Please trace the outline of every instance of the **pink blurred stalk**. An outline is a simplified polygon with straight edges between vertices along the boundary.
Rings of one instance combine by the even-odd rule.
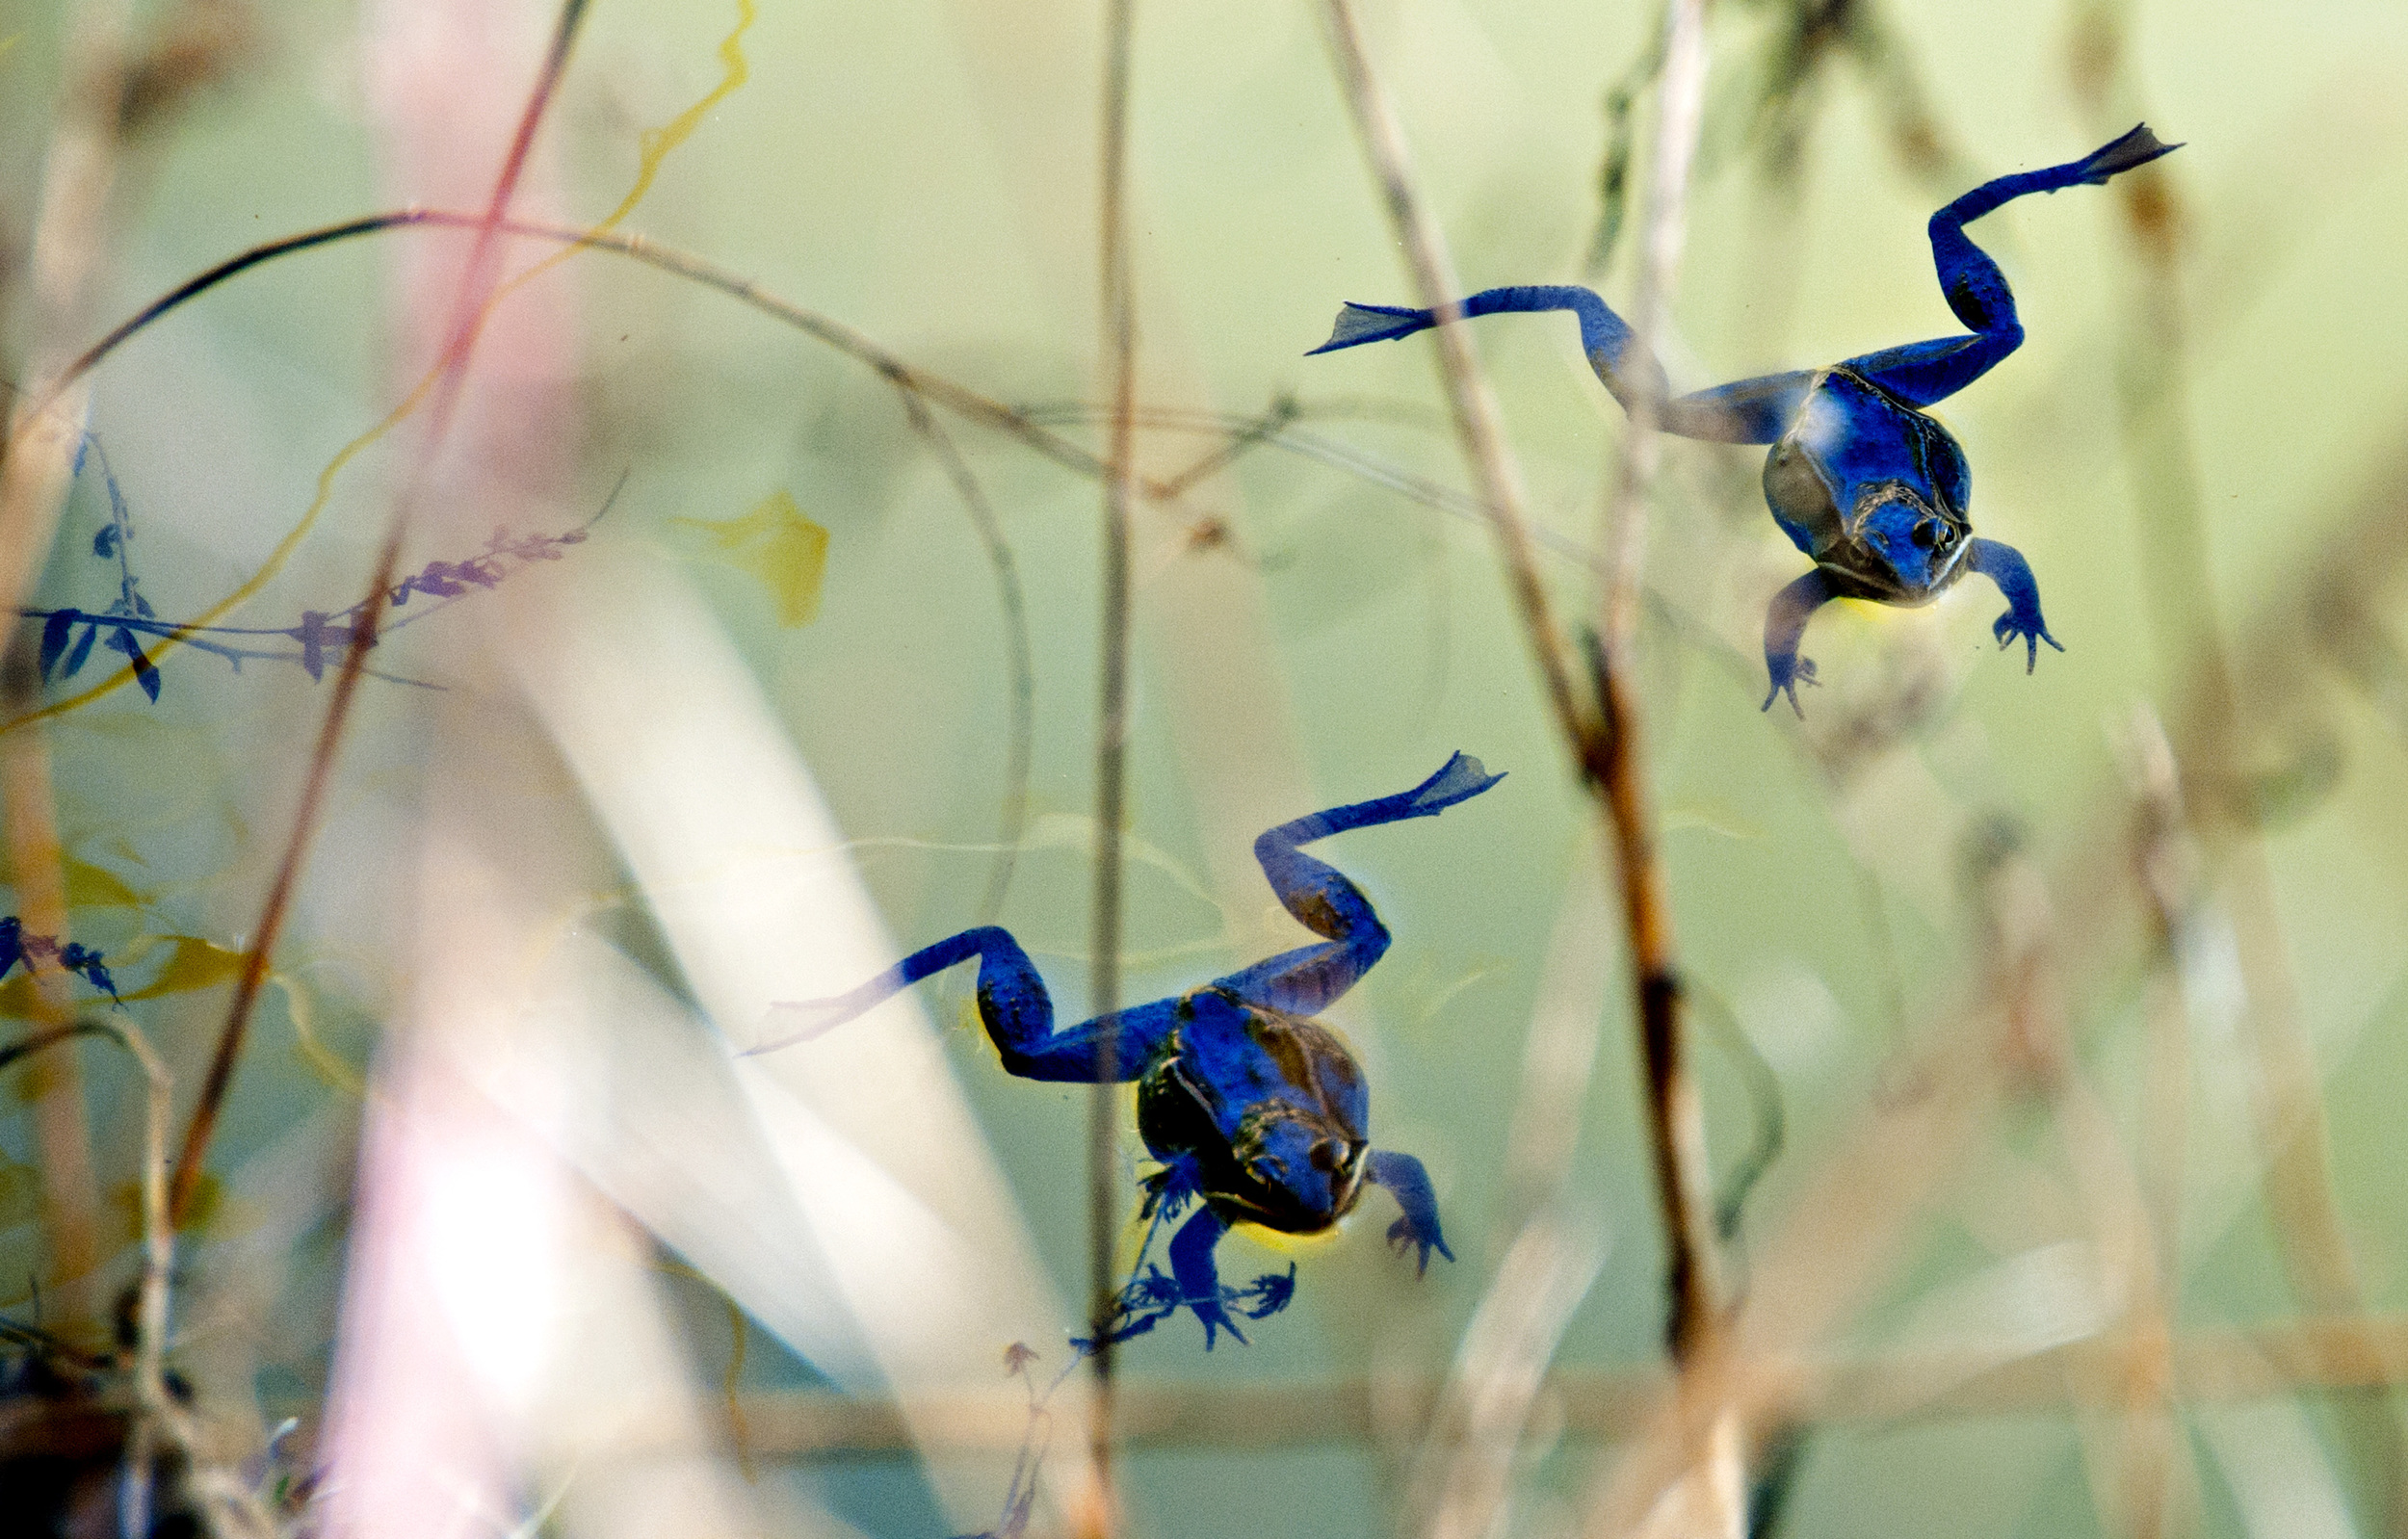
[[[330,1531],[361,1538],[478,1531],[517,1500],[506,1448],[511,1413],[486,1341],[463,1338],[463,1305],[442,1265],[467,1240],[454,1195],[462,1180],[524,1197],[530,1226],[556,1208],[563,1176],[549,1150],[461,1081],[447,1062],[433,1022],[406,1010],[380,1067],[363,1143],[353,1238],[326,1448],[334,1475]],[[371,101],[395,202],[485,207],[521,120],[551,33],[554,8],[540,0],[370,0],[362,15]],[[417,535],[446,550],[505,521],[512,509],[548,503],[570,481],[574,310],[564,274],[513,296],[485,319],[448,411],[427,420],[409,453],[431,456],[402,473],[416,488]],[[465,285],[489,286],[495,274],[468,272],[477,242],[393,243],[399,346],[394,391],[407,392],[458,340]],[[557,218],[556,186],[539,133],[509,211]],[[513,1318],[509,1296],[477,1301],[489,1326],[539,1334],[541,1318]]]

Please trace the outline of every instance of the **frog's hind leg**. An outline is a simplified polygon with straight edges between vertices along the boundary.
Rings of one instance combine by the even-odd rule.
[[[1010,1074],[1041,1081],[1092,1083],[1105,1078],[1102,1048],[1107,1038],[1113,1043],[1111,1080],[1135,1080],[1174,1025],[1174,1006],[1167,1001],[1123,1010],[1056,1033],[1052,1003],[1040,975],[1017,942],[1001,927],[982,926],[923,949],[847,995],[774,1006],[772,1019],[784,1034],[748,1052],[762,1053],[810,1039],[851,1020],[910,985],[975,956],[981,961],[975,993],[982,1020]]]
[[[1589,288],[1568,285],[1520,285],[1485,290],[1459,302],[1464,319],[1492,314],[1569,310],[1578,317],[1584,352],[1594,372],[1627,411],[1651,404],[1657,428],[1684,437],[1733,443],[1771,443],[1780,438],[1812,378],[1803,372],[1746,380],[1670,399],[1662,371],[1652,355],[1635,352],[1635,335],[1630,326]],[[1329,339],[1307,355],[1412,335],[1437,324],[1431,310],[1347,302],[1342,308]]]
[[[2009,285],[1997,263],[1966,235],[1963,226],[2018,197],[2082,185],[2098,185],[2181,147],[2160,143],[2143,123],[2078,162],[1998,177],[1960,196],[1931,217],[1928,232],[1939,281],[1951,310],[1976,334],[1910,344],[1848,359],[1844,365],[1917,406],[1929,405],[1967,386],[2017,349],[2024,336]]]
[[[1314,1014],[1344,994],[1386,951],[1391,937],[1361,890],[1334,868],[1301,851],[1299,847],[1344,831],[1433,815],[1492,788],[1504,776],[1489,774],[1479,760],[1458,752],[1423,784],[1398,795],[1323,811],[1270,828],[1255,841],[1256,857],[1286,909],[1310,929],[1329,942],[1286,952],[1217,980],[1217,984],[1248,1002],[1296,1014]]]

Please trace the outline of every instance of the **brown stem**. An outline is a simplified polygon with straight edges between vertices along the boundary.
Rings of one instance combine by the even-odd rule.
[[[471,352],[487,315],[499,273],[500,242],[508,208],[521,179],[537,128],[555,95],[586,10],[587,0],[563,0],[547,53],[481,221],[450,318],[416,475],[396,504],[313,747],[293,828],[283,850],[178,1157],[170,1196],[170,1218],[178,1225],[187,1217],[209,1143],[317,829],[349,717],[394,579],[425,476],[449,430]]]
[[[1703,1138],[1698,1102],[1682,1056],[1679,978],[1661,867],[1656,857],[1638,733],[1639,716],[1624,667],[1610,665],[1605,645],[1592,648],[1593,704],[1581,698],[1535,564],[1516,471],[1505,447],[1491,395],[1458,320],[1460,290],[1441,236],[1418,196],[1402,131],[1369,61],[1348,0],[1323,0],[1324,28],[1352,115],[1424,306],[1440,320],[1432,330],[1452,414],[1478,480],[1548,702],[1589,791],[1612,827],[1639,1022],[1652,1161],[1664,1229],[1669,1345],[1684,1369],[1707,1357],[1716,1321],[1711,1245],[1703,1231]],[[1666,54],[1684,53],[1681,76],[1662,95],[1677,116],[1662,130],[1648,245],[1658,294],[1668,284],[1704,57],[1700,22],[1698,0],[1678,0]],[[1741,1518],[1726,1495],[1736,1480],[1734,1430],[1718,1422],[1700,1426],[1693,1458],[1678,1474],[1688,1508],[1734,1531]],[[1621,505],[1632,511],[1620,523],[1634,527],[1653,466],[1649,423],[1641,420]],[[1636,613],[1638,551],[1632,539],[1607,594],[1610,619]]]
[[[992,923],[1000,914],[1012,876],[1027,820],[1034,743],[1034,667],[1025,599],[1016,561],[995,508],[960,452],[916,392],[903,388],[899,392],[910,424],[937,456],[963,504],[995,575],[1006,638],[1006,665],[1011,710],[1006,753],[1005,789],[997,834],[997,858],[976,912],[981,925]]]
[[[1459,317],[1460,286],[1439,231],[1421,204],[1403,134],[1383,88],[1373,73],[1348,0],[1323,0],[1322,14],[1337,72],[1419,296],[1442,322],[1431,330],[1452,418],[1478,484],[1551,712],[1577,754],[1594,725],[1576,690],[1573,667],[1537,571],[1519,471],[1505,447],[1493,395],[1462,328],[1444,323]]]
[[[2335,1191],[2323,1098],[2264,842],[2247,819],[2234,817],[2249,722],[2216,607],[2197,454],[2189,432],[2188,352],[2182,294],[2183,208],[2174,171],[2159,164],[2121,179],[2114,189],[2139,282],[2126,310],[2118,380],[2119,417],[2138,516],[2149,617],[2161,668],[2182,670],[2198,717],[2179,768],[2196,827],[2223,868],[2256,1066],[2255,1111],[2268,1167],[2264,1190],[2292,1291],[2310,1310],[2340,1316],[2362,1312],[2366,1294]],[[2367,1527],[2408,1534],[2407,1432],[2390,1406],[2366,1400],[2341,1407],[2341,1431]],[[2138,79],[2130,66],[2128,8],[2117,0],[2096,0],[2077,12],[2072,84],[2098,122],[2128,120],[2142,110]]]
[[[1106,1019],[1117,1009],[1120,981],[1129,653],[1131,637],[1130,512],[1133,483],[1136,335],[1126,201],[1134,0],[1112,0],[1107,10],[1102,96],[1099,252],[1101,324],[1111,405],[1101,536],[1100,692],[1096,750],[1096,843],[1092,904],[1091,1011]],[[1089,1497],[1074,1520],[1082,1535],[1108,1536],[1119,1529],[1112,1464],[1114,1350],[1111,1331],[1116,1292],[1118,1120],[1120,1113],[1116,1043],[1109,1030],[1101,1037],[1086,1131],[1092,1388],[1088,1406]]]

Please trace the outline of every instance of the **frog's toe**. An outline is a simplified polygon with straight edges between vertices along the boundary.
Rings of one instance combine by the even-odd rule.
[[[1819,683],[1813,659],[1793,657],[1786,660],[1770,660],[1770,687],[1760,710],[1768,711],[1775,700],[1786,695],[1795,714],[1801,720],[1803,713],[1796,692],[1798,686],[1819,687]]]
[[[1410,804],[1406,816],[1434,814],[1482,793],[1503,779],[1503,774],[1490,774],[1478,758],[1456,751],[1438,771],[1407,795]]]
[[[2054,649],[2061,653],[2066,649],[2046,629],[2045,623],[2034,621],[2028,624],[2011,610],[1994,621],[1993,632],[2001,649],[2008,649],[2018,638],[2027,644],[2027,674],[2035,671],[2038,643],[2045,641]]]
[[[1391,1223],[1385,1235],[1391,1247],[1400,1255],[1410,1248],[1416,1248],[1417,1276],[1426,1275],[1428,1254],[1434,1249],[1451,1262],[1456,1260],[1441,1235],[1434,1230],[1426,1235],[1410,1217],[1400,1217]]]
[[[1225,1330],[1242,1345],[1250,1343],[1218,1301],[1191,1300],[1191,1307],[1206,1332],[1206,1350],[1210,1351],[1215,1343],[1217,1330]]]

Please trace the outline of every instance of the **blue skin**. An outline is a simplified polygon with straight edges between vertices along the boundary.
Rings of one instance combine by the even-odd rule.
[[[1771,445],[1763,484],[1775,522],[1817,565],[1773,599],[1763,635],[1770,683],[1764,708],[1785,693],[1797,711],[1796,687],[1818,683],[1813,663],[1796,655],[1809,616],[1833,598],[1855,598],[1906,606],[1927,604],[1969,570],[1990,576],[2010,605],[1992,629],[2002,649],[2021,638],[2031,672],[2040,640],[2062,652],[2044,623],[2035,583],[2024,557],[2004,543],[1971,537],[1969,471],[1962,451],[1944,426],[1922,409],[1963,389],[2017,349],[2024,337],[2008,284],[1996,263],[1965,235],[1964,225],[2022,196],[2105,182],[2171,151],[2142,124],[2078,162],[1993,179],[1934,214],[1928,229],[1940,284],[1952,311],[1974,334],[1915,343],[1852,357],[1833,366],[1753,378],[1670,399],[1657,360],[1634,353],[1632,329],[1590,290],[1572,286],[1519,286],[1486,290],[1460,302],[1464,318],[1503,312],[1574,311],[1592,368],[1626,410],[1649,404],[1658,428],[1682,436],[1716,442]],[[1437,324],[1431,311],[1348,303],[1319,353],[1409,335]]]
[[[975,995],[982,1019],[1010,1074],[1033,1080],[1068,1083],[1137,1082],[1139,1131],[1163,1171],[1149,1180],[1148,1213],[1200,1204],[1170,1242],[1169,1258],[1182,1301],[1204,1325],[1208,1351],[1218,1329],[1245,1341],[1225,1311],[1213,1251],[1229,1227],[1243,1222],[1299,1236],[1325,1232],[1353,1208],[1367,1184],[1387,1187],[1403,1213],[1386,1232],[1392,1245],[1417,1251],[1417,1274],[1433,1249],[1451,1261],[1428,1179],[1417,1159],[1368,1145],[1368,1093],[1345,1044],[1311,1017],[1343,996],[1387,951],[1391,939],[1366,897],[1347,876],[1298,848],[1343,831],[1434,815],[1497,784],[1478,760],[1457,752],[1431,777],[1406,793],[1324,811],[1269,829],[1255,841],[1256,857],[1287,910],[1325,942],[1290,951],[1185,993],[1058,1030],[1043,980],[1018,943],[1001,927],[977,927],[924,949],[848,995],[798,1006],[806,1024],[772,1048],[807,1039],[855,1017],[902,989],[975,956],[980,962]]]

